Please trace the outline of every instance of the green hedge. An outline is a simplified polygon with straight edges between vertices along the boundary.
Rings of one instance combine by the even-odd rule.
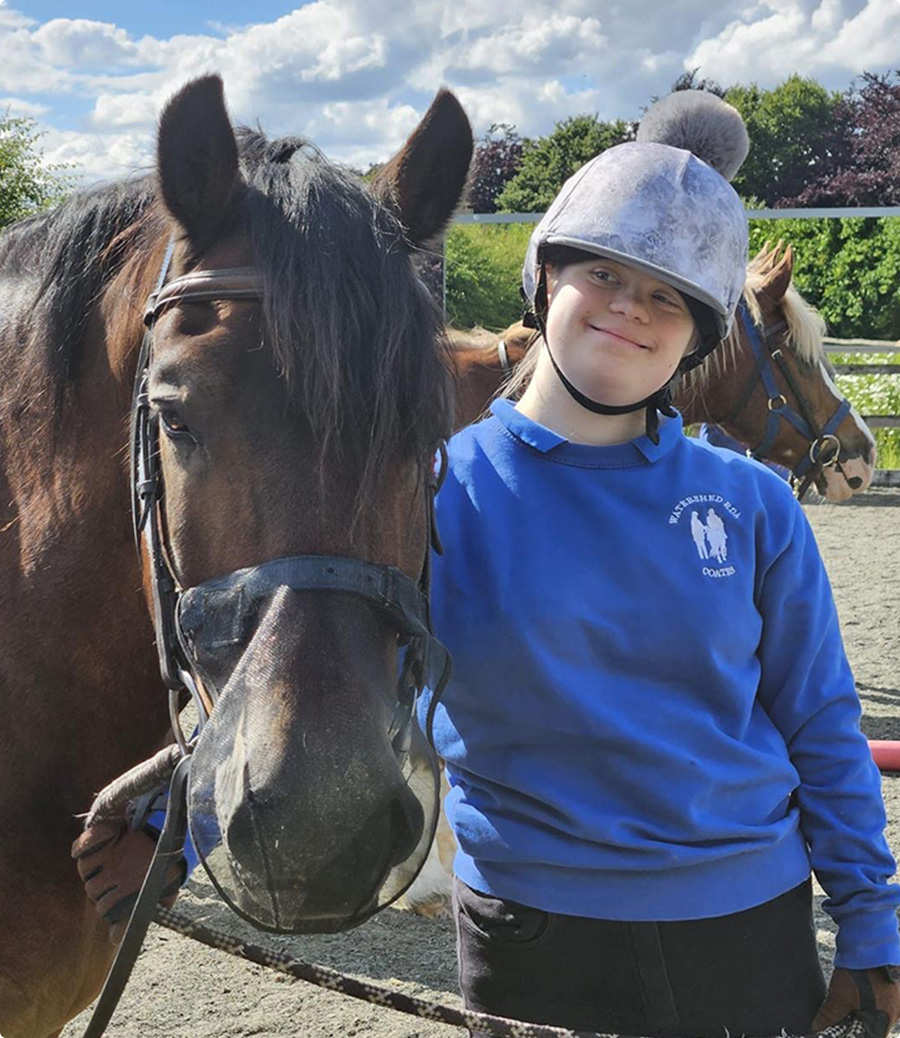
[[[818,308],[827,322],[829,334],[841,338],[863,338],[897,340],[900,336],[900,217],[884,218],[751,220],[751,255],[768,239],[781,239],[793,245],[795,253],[794,284],[807,300]]]
[[[533,224],[458,224],[453,226],[446,240],[446,305],[448,318],[457,328],[466,329],[479,325],[499,332],[522,317],[523,306],[519,289],[523,262]]]

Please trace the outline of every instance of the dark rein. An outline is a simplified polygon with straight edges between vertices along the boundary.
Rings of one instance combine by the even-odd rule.
[[[150,405],[149,383],[154,323],[167,305],[177,302],[231,299],[258,300],[262,298],[262,275],[256,268],[245,267],[193,272],[166,282],[175,246],[170,240],[154,291],[148,300],[144,316],[145,329],[136,370],[130,424],[133,529],[139,559],[143,567],[142,541],[149,561],[153,606],[153,621],[162,680],[169,692],[169,710],[177,751],[172,746],[120,778],[99,795],[87,819],[87,826],[117,813],[128,800],[150,789],[161,769],[171,777],[167,817],[151,864],[130,916],[128,925],[83,1038],[101,1038],[131,973],[166,882],[169,863],[182,852],[187,830],[186,790],[192,747],[182,733],[179,717],[183,694],[188,693],[198,708],[201,729],[215,706],[198,680],[182,644],[178,616],[179,601],[190,589],[181,589],[172,571],[166,547],[162,511],[164,489],[159,457],[159,418]],[[431,742],[434,712],[451,673],[450,655],[433,634],[430,609],[431,551],[442,552],[434,516],[434,498],[446,473],[446,451],[440,445],[441,470],[426,481],[426,546],[421,575],[415,582],[397,568],[350,557],[310,555],[271,560],[244,572],[257,574],[260,580],[287,584],[295,589],[341,591],[365,598],[381,611],[399,634],[399,645],[409,644],[405,664],[398,678],[398,700],[412,712],[429,672],[436,676],[424,732]]]

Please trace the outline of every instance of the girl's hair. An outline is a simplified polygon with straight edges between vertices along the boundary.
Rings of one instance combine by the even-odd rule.
[[[533,376],[544,340],[540,330],[535,330],[528,345],[526,353],[502,388],[499,396],[515,400],[521,396]],[[567,246],[550,244],[541,250],[541,259],[545,267],[551,267],[559,273],[570,266],[601,258],[597,254]],[[702,339],[708,332],[707,328],[714,319],[710,308],[684,293],[680,293],[686,304],[694,321],[695,328],[686,356],[699,346]]]

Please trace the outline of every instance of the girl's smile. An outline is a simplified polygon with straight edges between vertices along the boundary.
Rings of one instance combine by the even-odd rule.
[[[556,267],[547,263],[548,301],[546,332],[548,343],[564,375],[581,393],[608,406],[621,407],[639,402],[665,386],[696,339],[696,326],[684,298],[678,291],[649,273],[605,257],[598,256]],[[534,375],[518,406],[531,417],[574,441],[594,443],[624,442],[642,434],[645,425],[642,410],[619,415],[598,415],[582,409],[563,387],[547,354],[541,353]]]

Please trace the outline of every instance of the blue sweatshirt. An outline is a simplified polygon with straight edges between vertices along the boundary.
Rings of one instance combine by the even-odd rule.
[[[445,808],[459,844],[455,869],[462,881],[483,892],[559,913],[618,920],[683,920],[724,915],[758,905],[799,884],[814,870],[829,897],[824,905],[839,926],[835,964],[853,969],[900,962],[893,859],[883,836],[885,817],[878,773],[859,728],[860,707],[841,639],[830,587],[809,524],[786,483],[754,461],[683,437],[680,417],[662,422],[658,446],[646,438],[604,448],[571,443],[498,400],[490,418],[457,434],[450,443],[448,477],[436,504],[445,553],[435,564],[434,629],[454,655],[454,677],[435,713],[436,749],[446,759],[451,789]]]

